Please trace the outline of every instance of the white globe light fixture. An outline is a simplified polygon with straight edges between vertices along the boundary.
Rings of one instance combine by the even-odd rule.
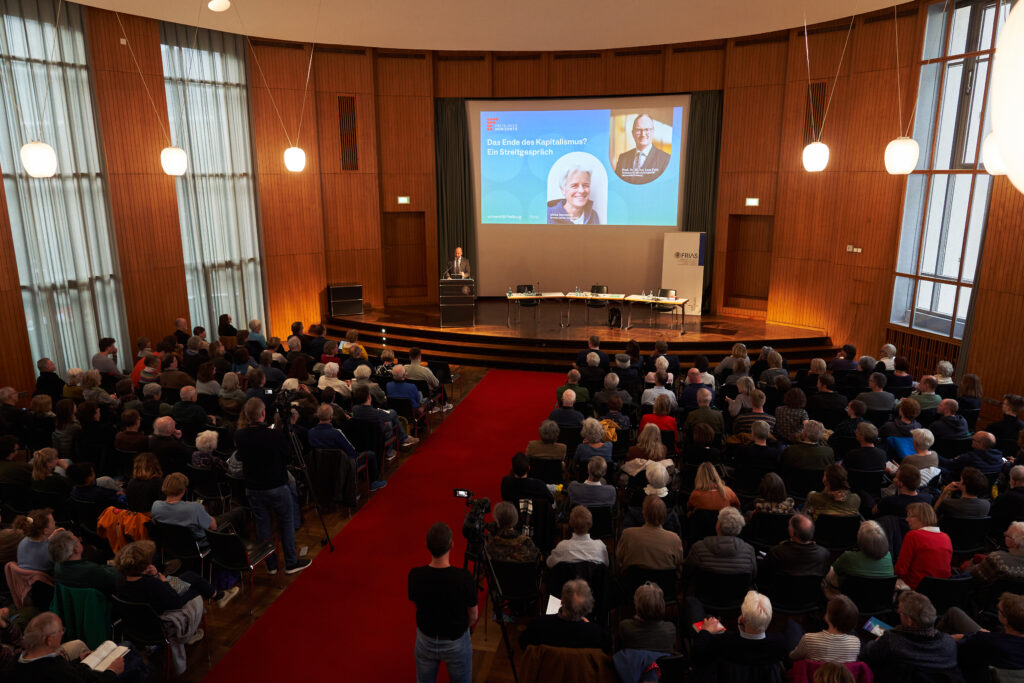
[[[20,150],[20,157],[24,168],[28,175],[35,178],[49,178],[55,175],[57,167],[57,157],[54,149],[46,143],[39,141],[32,141],[22,146]]]
[[[819,141],[808,144],[803,151],[803,164],[806,171],[811,172],[819,172],[825,169],[829,160],[829,147],[823,143]]]
[[[165,174],[172,176],[180,176],[184,175],[187,169],[188,163],[187,155],[183,149],[176,147],[166,147],[161,152],[160,161]]]
[[[891,175],[906,175],[912,172],[917,164],[920,151],[918,142],[912,138],[904,136],[900,136],[889,143],[886,148],[884,158],[886,170]]]
[[[288,147],[284,153],[284,162],[287,169],[292,172],[300,172],[304,170],[306,163],[306,158],[304,150],[298,147]]]
[[[982,158],[983,164],[987,173],[994,176],[1001,175],[1006,175],[1006,168],[1000,152],[998,139],[994,131],[988,134],[985,138],[982,145]]]
[[[230,0],[210,0],[208,3],[208,7],[211,11],[216,12],[223,12],[229,9],[231,4]]]
[[[991,84],[992,128],[996,133],[996,146],[1010,181],[1019,191],[1024,192],[1024,124],[1020,115],[1024,108],[1024,91],[1020,80],[1024,67],[1024,3],[1017,3],[1004,25],[996,47]]]

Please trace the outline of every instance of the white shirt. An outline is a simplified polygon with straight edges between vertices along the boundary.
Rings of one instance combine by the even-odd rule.
[[[589,534],[574,534],[572,538],[559,542],[552,551],[547,560],[547,566],[552,567],[563,562],[595,562],[609,565],[609,559],[607,547],[603,541],[591,539]]]

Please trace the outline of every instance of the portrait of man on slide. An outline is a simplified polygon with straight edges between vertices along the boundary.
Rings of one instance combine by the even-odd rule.
[[[448,273],[450,278],[461,279],[470,277],[470,265],[467,259],[463,257],[463,251],[461,247],[455,247],[453,258],[448,265]]]
[[[566,224],[597,225],[601,223],[598,213],[594,208],[594,203],[591,198],[591,190],[593,173],[591,169],[579,164],[573,164],[566,167],[558,183],[563,195],[563,199],[548,200],[547,217],[547,224]]]
[[[654,131],[654,120],[650,115],[643,113],[635,118],[632,127],[632,134],[635,144],[635,148],[620,154],[615,165],[615,173],[623,180],[632,184],[646,184],[658,178],[668,166],[670,158],[669,154],[653,145]]]

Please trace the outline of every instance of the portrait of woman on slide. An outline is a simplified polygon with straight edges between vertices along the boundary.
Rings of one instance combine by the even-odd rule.
[[[594,207],[594,203],[591,198],[592,171],[586,165],[574,164],[567,167],[561,177],[559,185],[564,198],[548,201],[547,224],[565,224],[596,225],[600,224],[600,218]]]

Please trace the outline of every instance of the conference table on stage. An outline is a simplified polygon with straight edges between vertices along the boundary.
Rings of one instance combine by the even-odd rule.
[[[572,303],[576,301],[591,302],[599,301],[608,304],[625,302],[629,304],[626,320],[620,323],[621,329],[626,330],[632,328],[632,314],[634,304],[640,303],[650,306],[650,321],[653,327],[653,318],[656,305],[665,305],[678,308],[680,315],[680,328],[685,318],[685,305],[689,299],[677,297],[662,297],[645,294],[619,294],[609,293],[603,294],[587,292],[527,292],[523,293],[509,292],[507,296],[507,315],[506,326],[511,328],[511,315],[512,305],[524,301],[535,301],[539,304],[543,300],[566,302],[565,318],[560,315],[560,326],[565,327],[571,326],[571,317]]]

